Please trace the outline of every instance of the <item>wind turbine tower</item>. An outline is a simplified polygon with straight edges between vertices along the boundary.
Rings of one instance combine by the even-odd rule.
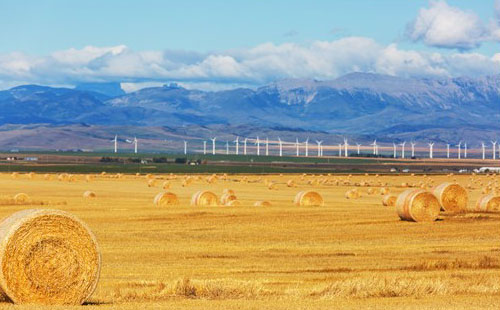
[[[344,156],[347,157],[348,157],[348,142],[347,138],[344,138]]]
[[[295,142],[296,150],[296,155],[297,157],[300,156],[299,142],[297,137],[296,139],[296,144]]]
[[[467,143],[464,143],[464,158],[467,158]]]
[[[415,142],[411,142],[411,153],[413,155],[411,155],[413,159],[415,156],[415,147],[416,143]]]
[[[134,138],[134,142],[133,140],[134,146],[134,153],[137,154],[138,152],[138,140],[135,136]]]
[[[226,155],[229,155],[229,143],[230,142],[226,141]]]
[[[342,144],[340,143],[338,144],[339,150],[339,157],[342,157]]]
[[[206,155],[206,152],[207,148],[206,150],[207,143],[206,139],[204,142],[203,140],[203,154]]]
[[[216,153],[216,137],[210,139],[212,142],[212,155],[215,155]]]
[[[258,136],[257,137],[255,145],[257,146],[257,156],[260,156],[260,140]]]
[[[484,142],[481,142],[482,148],[482,159],[485,160],[486,150],[485,151],[486,146]]]
[[[447,157],[449,160],[450,156],[450,144],[446,144],[447,148]]]
[[[244,155],[247,155],[247,142],[248,138],[245,138],[243,142],[244,144]]]
[[[266,139],[265,154],[267,156],[269,156],[269,140],[267,136]]]
[[[397,158],[397,146],[394,142],[393,145],[393,158]]]
[[[356,142],[357,148],[357,155],[360,155],[360,148],[361,144],[357,143]]]
[[[429,147],[429,158],[431,158],[432,160],[433,156],[433,148],[434,142],[430,142],[432,143],[428,143]]]
[[[114,140],[114,153],[117,153],[118,149],[118,144],[117,135],[115,135]]]
[[[496,147],[497,141],[491,141],[493,153],[492,157],[494,161],[496,158]]]
[[[187,155],[187,142],[188,141],[184,140],[184,155]]]
[[[237,136],[234,142],[235,142],[235,154],[238,155],[239,155],[239,137]]]
[[[320,141],[316,140],[316,141],[318,148],[317,153],[318,157],[321,157],[322,155],[321,150],[321,146],[323,142],[322,140]]]
[[[308,146],[309,136],[305,141],[305,157],[308,157]]]
[[[279,156],[282,157],[283,153],[283,148],[282,139],[281,141],[280,137],[278,137],[279,145]]]
[[[458,159],[461,159],[461,142],[459,142],[458,146],[457,144],[458,150]]]
[[[402,157],[404,160],[405,156],[405,147],[406,141],[404,141],[401,143],[402,149]]]

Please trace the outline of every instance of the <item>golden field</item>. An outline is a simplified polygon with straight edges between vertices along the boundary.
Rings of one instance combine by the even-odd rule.
[[[10,174],[0,174],[0,216],[4,218],[16,211],[29,208],[52,208],[67,211],[77,216],[88,224],[97,237],[102,255],[101,277],[97,289],[84,309],[495,309],[500,303],[500,214],[490,213],[441,214],[438,221],[431,223],[419,223],[400,221],[393,207],[382,207],[381,186],[388,187],[392,193],[398,194],[404,190],[403,183],[419,185],[420,181],[430,186],[453,180],[465,186],[470,184],[468,204],[473,205],[489,182],[493,188],[500,177],[461,175],[404,176],[344,175],[261,175],[230,175],[224,179],[220,176],[208,184],[206,176],[193,176],[193,182],[186,187],[185,176],[154,175],[155,182],[151,182],[143,175],[96,175],[89,182],[81,174],[60,181],[54,173],[48,181],[41,175],[18,174],[14,179]],[[233,189],[241,206],[190,207],[191,195],[200,190],[209,190],[220,196],[225,188]],[[324,197],[324,207],[296,207],[292,202],[296,193],[302,190],[315,190]],[[154,196],[162,191],[161,184],[168,179],[171,191],[179,197],[179,205],[160,208],[153,205]],[[14,203],[11,197],[20,192],[28,194],[32,203]],[[343,194],[356,187],[363,195],[357,199],[346,199]],[[263,207],[252,206],[257,200],[268,200],[273,206]],[[2,301],[0,308],[35,308],[30,306],[20,307]],[[96,194],[96,198],[84,198],[83,193],[89,190]],[[288,187],[286,183],[292,178],[296,187]],[[274,190],[268,187],[269,182],[274,182]],[[64,306],[57,309],[81,308]]]

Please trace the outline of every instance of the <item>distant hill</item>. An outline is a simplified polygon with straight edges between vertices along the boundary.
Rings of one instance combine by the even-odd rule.
[[[327,133],[398,141],[405,139],[448,141],[468,140],[472,142],[500,138],[500,76],[488,76],[477,78],[426,79],[405,78],[363,73],[354,73],[329,81],[303,80],[281,80],[256,89],[241,88],[214,92],[187,89],[173,85],[143,89],[126,95],[117,84],[93,84],[81,85],[74,89],[45,87],[33,85],[20,86],[0,92],[0,125],[13,124],[44,124],[60,126],[82,123],[101,126],[165,126],[175,129],[186,127],[195,128],[213,128],[205,134],[211,135],[224,128],[247,128],[249,133],[255,135],[265,131],[278,131],[283,127],[288,131],[298,131],[305,135],[310,131]]]

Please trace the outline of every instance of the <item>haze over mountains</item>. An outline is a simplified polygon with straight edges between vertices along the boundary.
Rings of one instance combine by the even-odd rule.
[[[115,131],[140,134],[149,139],[162,139],[160,132],[174,136],[188,136],[194,138],[204,138],[215,135],[272,135],[291,138],[319,135],[332,142],[342,135],[366,141],[375,138],[387,141],[416,140],[451,141],[468,140],[470,144],[500,138],[500,76],[488,76],[477,78],[424,79],[416,78],[403,78],[367,73],[354,73],[329,81],[301,80],[283,80],[254,89],[242,88],[215,92],[185,89],[174,84],[144,89],[126,94],[115,84],[84,84],[73,89],[26,85],[0,92],[0,148],[13,147],[34,147],[33,143],[23,144],[23,140],[29,141],[29,132],[41,128],[50,128],[52,134],[79,126],[74,139],[81,139],[80,145],[88,146],[84,139],[94,140],[89,145],[106,145]],[[42,137],[53,141],[47,145],[59,144],[56,139]],[[97,128],[100,133],[100,138],[91,135]],[[13,133],[23,131],[23,137]]]

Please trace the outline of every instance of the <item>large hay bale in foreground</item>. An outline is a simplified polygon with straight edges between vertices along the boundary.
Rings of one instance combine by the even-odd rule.
[[[254,204],[254,206],[259,207],[269,207],[273,205],[268,201],[256,201]]]
[[[156,195],[154,199],[154,205],[159,206],[159,207],[166,206],[177,205],[179,202],[177,195],[171,192],[161,192]]]
[[[433,189],[433,194],[437,197],[443,211],[456,212],[462,212],[466,210],[467,206],[468,198],[467,191],[460,184],[446,182],[439,185]]]
[[[96,196],[95,192],[91,191],[85,191],[83,195],[83,198],[87,199],[91,199],[96,198]]]
[[[0,289],[10,300],[17,304],[58,304],[79,305],[89,298],[94,291],[98,281],[101,265],[101,260],[97,243],[95,237],[86,225],[75,217],[65,212],[57,210],[30,209],[21,211],[13,214],[0,223]]]
[[[488,212],[496,212],[500,211],[500,196],[492,194],[488,194],[490,195],[484,195],[479,198],[473,211]]]
[[[409,189],[400,194],[397,199],[395,204],[397,213],[402,220],[405,220],[419,222],[427,222],[436,220],[440,211],[440,205],[438,199],[430,192],[419,189]]]
[[[390,194],[388,194],[384,196],[382,200],[382,204],[385,206],[394,206],[396,202],[397,198],[397,196]]]
[[[218,198],[217,200],[217,195],[209,191],[205,190],[203,191],[199,191],[194,194],[191,199],[191,206],[217,206]]]
[[[297,206],[322,206],[324,205],[324,201],[321,195],[318,193],[314,191],[302,191],[298,193],[297,193],[294,200],[294,204]]]

